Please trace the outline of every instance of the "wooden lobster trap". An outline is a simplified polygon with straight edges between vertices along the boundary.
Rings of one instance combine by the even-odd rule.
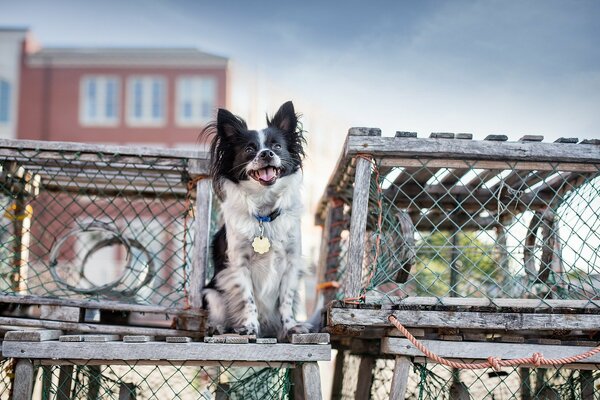
[[[320,289],[328,304],[326,325],[341,348],[368,357],[398,357],[398,371],[408,371],[408,367],[402,367],[403,357],[415,357],[415,347],[391,323],[397,323],[411,330],[421,339],[443,342],[436,348],[449,358],[458,359],[453,341],[468,342],[477,341],[484,345],[477,358],[495,357],[493,343],[516,343],[525,347],[511,354],[512,359],[532,348],[548,341],[554,344],[595,346],[600,317],[600,150],[599,141],[562,138],[553,143],[544,143],[542,136],[524,136],[519,142],[508,142],[505,135],[492,135],[481,141],[472,139],[470,134],[434,133],[427,139],[410,132],[397,132],[395,137],[382,137],[379,129],[353,128],[349,132],[343,152],[317,212],[317,223],[324,227],[319,270]],[[407,388],[392,384],[394,397]],[[571,348],[567,354],[585,353],[586,349]]]
[[[193,151],[150,149],[54,142],[6,141],[0,142],[0,305],[0,325],[57,329],[81,332],[96,332],[100,323],[104,332],[119,334],[143,333],[162,336],[183,334],[169,328],[188,330],[185,334],[197,337],[202,334],[203,318],[200,308],[200,289],[203,285],[210,220],[210,184],[205,179],[208,163],[206,154]]]

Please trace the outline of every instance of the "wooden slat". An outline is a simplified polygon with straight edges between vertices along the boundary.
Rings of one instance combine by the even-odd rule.
[[[546,312],[554,310],[567,309],[585,310],[588,312],[596,310],[600,311],[600,300],[577,300],[541,299],[522,299],[500,298],[493,299],[487,298],[435,297],[428,297],[414,296],[403,298],[377,294],[371,294],[366,297],[366,303],[387,304],[394,304],[400,306],[438,306],[461,307],[491,307],[500,309],[504,308],[517,310],[523,308],[535,309],[540,312]]]
[[[63,322],[11,317],[0,317],[0,325],[8,325],[39,328],[56,329],[72,332],[87,333],[103,333],[123,335],[145,335],[165,337],[168,336],[182,336],[201,337],[203,332],[157,328],[117,325],[112,325],[81,323]]]
[[[371,175],[371,162],[363,158],[358,158],[357,160],[354,184],[354,188],[349,239],[349,243],[347,255],[347,263],[343,288],[345,298],[358,297],[361,286],[363,263],[365,248],[365,232],[367,219],[370,179]]]
[[[430,340],[422,340],[421,343],[431,351],[441,357],[455,359],[470,359],[477,360],[486,359],[490,356],[499,357],[506,360],[519,358],[528,357],[537,352],[543,354],[545,358],[552,359],[575,356],[584,353],[592,348],[588,347],[568,346],[561,346],[526,344],[498,343],[474,342],[449,342]],[[396,338],[383,338],[381,344],[381,349],[382,353],[409,356],[424,356],[408,339]],[[600,354],[596,354],[579,362],[584,363],[600,363]]]
[[[306,399],[311,400],[318,400],[322,399],[322,395],[320,378],[319,367],[316,362],[309,362],[302,364],[302,371],[304,387],[304,394]]]
[[[397,310],[341,309],[333,308],[329,311],[328,320],[330,326],[341,325],[380,327],[387,327],[391,325],[387,318],[392,314],[404,325],[410,327],[503,330],[541,330],[545,331],[560,330],[571,330],[598,331],[600,324],[600,314],[548,314],[488,312],[484,313],[480,312],[439,311]]]
[[[370,400],[371,388],[373,381],[373,369],[375,365],[376,361],[375,357],[368,355],[361,355],[360,358],[360,363],[358,369],[358,375],[354,399],[357,400]]]
[[[15,377],[13,383],[13,400],[30,400],[32,395],[34,378],[34,367],[32,361],[28,359],[19,359],[16,364],[15,371]]]
[[[170,148],[163,148],[136,146],[123,146],[99,144],[93,144],[73,142],[47,141],[25,140],[0,139],[0,148],[11,149],[20,151],[27,150],[32,150],[38,152],[53,151],[63,153],[67,152],[76,153],[90,153],[95,154],[99,153],[118,154],[121,156],[152,157],[179,158],[187,158],[208,159],[208,153],[194,150],[189,150]]]
[[[472,160],[466,157],[465,160],[460,160],[448,158],[431,159],[423,158],[416,159],[396,156],[387,156],[380,160],[379,165],[389,167],[419,168],[426,164],[430,168],[465,168],[468,166],[479,169],[518,170],[525,170],[579,172],[598,172],[600,169],[600,164],[596,163],[574,162],[568,162],[554,163],[547,161],[513,161],[489,160]]]
[[[94,343],[56,342],[4,342],[3,353],[4,357],[10,357],[40,359],[48,359],[52,358],[61,359],[98,360],[168,360],[243,361],[290,361],[294,362],[323,361],[328,361],[330,357],[331,346],[327,345],[259,344],[231,344],[225,345],[196,342],[186,344],[161,342],[139,343],[108,342],[102,343]]]
[[[198,309],[186,310],[178,308],[167,307],[156,305],[148,305],[118,302],[106,300],[107,301],[85,300],[55,298],[31,295],[4,295],[0,294],[0,303],[12,304],[35,305],[54,305],[61,306],[103,310],[126,311],[145,313],[151,313],[166,314],[176,316],[186,316],[193,317],[204,316],[204,311]]]
[[[71,400],[72,373],[73,375],[73,365],[61,365],[60,368],[56,400]]]
[[[408,380],[410,369],[412,364],[409,358],[402,356],[397,356],[395,359],[395,363],[392,380],[390,391],[390,399],[404,399],[406,391],[408,384]]]
[[[528,161],[569,162],[600,163],[600,147],[592,145],[559,143],[511,142],[498,142],[493,145],[484,141],[469,141],[434,139],[419,139],[405,138],[401,139],[385,137],[364,137],[348,136],[345,155],[369,154],[375,157],[396,157],[403,156],[410,157],[463,159],[470,160]]]
[[[211,221],[212,199],[212,191],[210,179],[204,179],[197,182],[196,191],[195,218],[194,222],[196,226],[194,242],[192,263],[188,279],[189,285],[189,304],[193,307],[198,308],[202,308],[202,291],[206,278],[205,273],[209,260],[209,253],[211,237],[210,225]]]
[[[5,334],[4,339],[6,341],[21,341],[38,342],[56,340],[64,333],[60,330],[47,330],[42,329],[38,330],[30,330],[10,331]]]

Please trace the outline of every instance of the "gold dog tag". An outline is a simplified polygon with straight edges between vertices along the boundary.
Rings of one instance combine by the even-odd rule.
[[[270,248],[270,244],[269,240],[265,237],[261,236],[262,237],[255,237],[252,243],[252,246],[255,252],[259,254],[263,254],[268,252]]]

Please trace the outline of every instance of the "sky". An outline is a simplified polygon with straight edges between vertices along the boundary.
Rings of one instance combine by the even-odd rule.
[[[600,138],[600,1],[565,1],[542,0],[532,1],[356,1],[240,1],[128,0],[80,1],[0,0],[0,25],[28,26],[43,46],[96,46],[193,47],[228,57],[236,67],[259,74],[277,88],[283,100],[299,98],[312,109],[324,110],[347,126],[380,127],[387,136],[398,130],[418,132],[420,136],[428,136],[430,132],[471,132],[479,139],[491,134],[507,134],[512,141],[525,134],[543,134],[550,140],[561,137]]]

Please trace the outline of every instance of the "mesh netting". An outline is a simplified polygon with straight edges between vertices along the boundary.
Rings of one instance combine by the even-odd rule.
[[[0,400],[7,400],[11,398],[12,392],[12,384],[14,377],[14,364],[12,359],[4,358],[0,358]]]
[[[363,294],[389,298],[411,296],[563,299],[596,300],[600,293],[600,171],[597,165],[585,164],[527,163],[493,161],[421,160],[380,160],[373,163],[366,237],[367,252],[363,264]],[[328,271],[337,281],[342,282],[347,261],[343,254],[347,247],[352,188],[350,183],[337,194],[344,202],[344,227],[329,237],[329,248],[336,246]]]
[[[81,153],[72,151],[12,150],[0,160],[0,292],[6,294],[26,294],[55,297],[109,299],[168,306],[181,305],[185,299],[186,279],[192,254],[193,218],[191,197],[196,194],[187,187],[191,179],[186,158],[150,156],[135,156],[110,153]]]
[[[589,370],[568,369],[563,367],[556,369],[530,368],[503,368],[498,371],[492,369],[474,370],[457,370],[437,364],[414,362],[409,374],[406,399],[422,400],[455,399],[518,399],[522,400],[571,399],[599,399],[600,393],[594,388],[600,376],[600,372],[597,367],[588,365]],[[394,366],[394,359],[378,359],[374,366],[370,394],[371,399],[389,399]],[[354,399],[356,388],[356,381],[347,380],[344,374],[344,387],[340,399]],[[346,359],[344,373],[354,375],[358,374],[358,359]]]
[[[160,366],[131,363],[120,365],[48,365],[37,368],[33,399],[53,399],[57,398],[74,399],[206,399],[287,399],[291,386],[289,370],[285,368],[257,367],[236,367],[223,363],[213,366],[190,366],[172,365]]]

